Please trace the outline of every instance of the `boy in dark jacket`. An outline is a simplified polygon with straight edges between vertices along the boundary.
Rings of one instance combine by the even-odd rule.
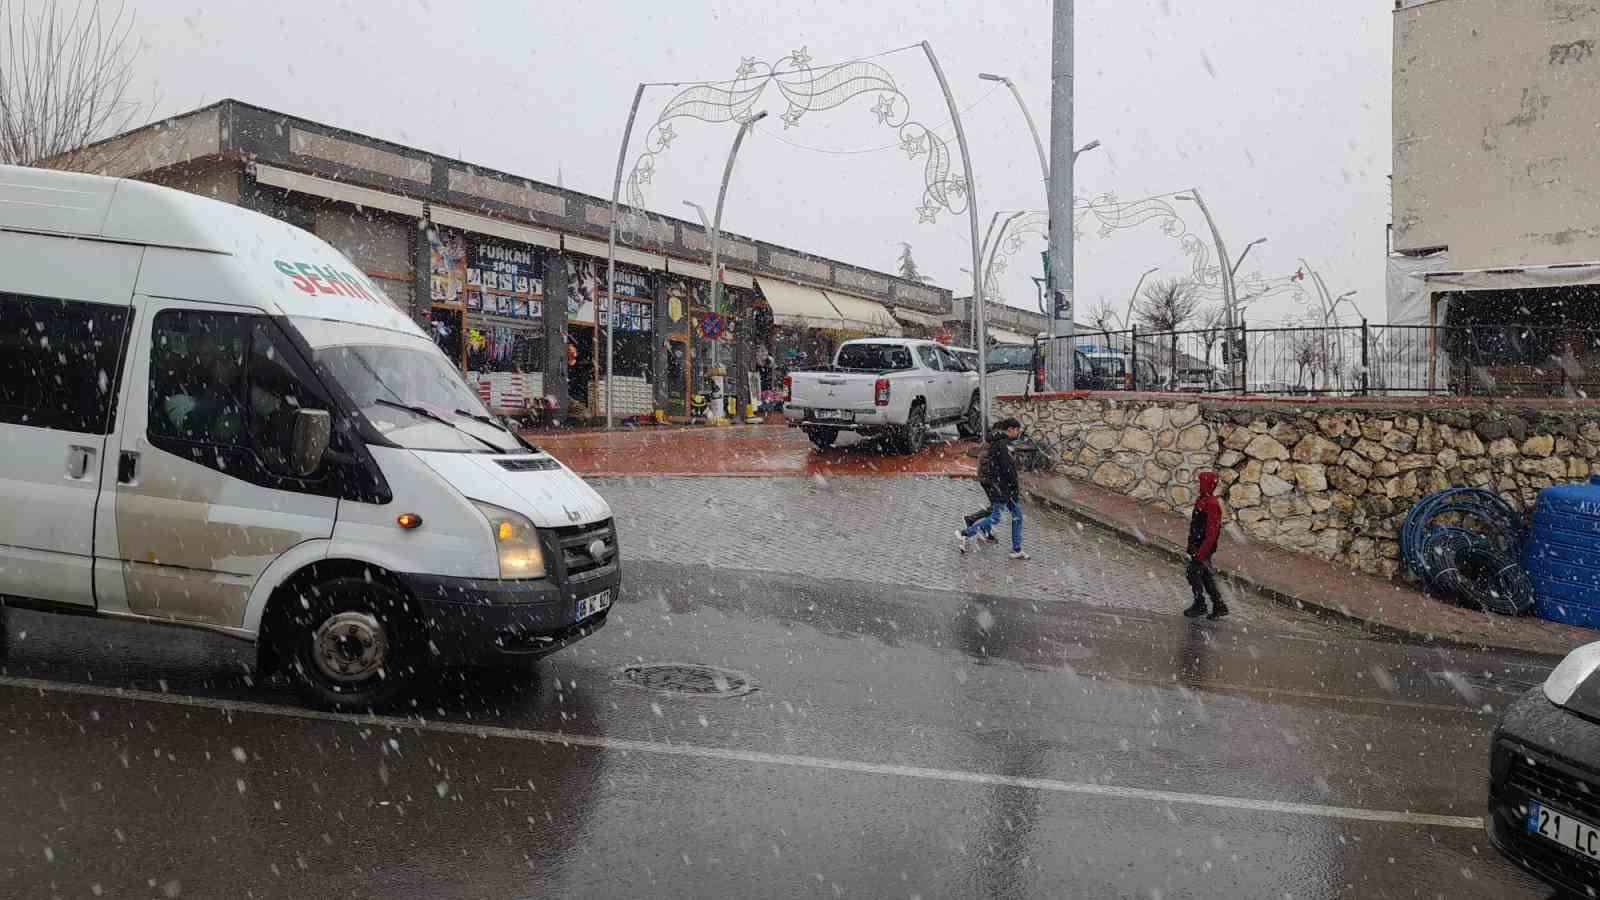
[[[1199,492],[1192,513],[1187,550],[1190,559],[1185,573],[1193,592],[1193,604],[1183,612],[1186,617],[1192,618],[1207,614],[1206,594],[1211,598],[1211,609],[1208,618],[1215,621],[1230,611],[1221,599],[1211,562],[1219,541],[1221,528],[1221,509],[1215,494],[1218,478],[1214,471],[1202,471],[1197,476]]]
[[[1003,512],[1009,511],[1012,525],[1012,559],[1025,560],[1031,558],[1022,549],[1022,512],[1020,506],[1020,489],[1016,464],[1010,453],[1010,444],[1021,435],[1021,423],[1012,417],[995,424],[996,433],[986,447],[984,457],[980,465],[986,492],[992,501],[991,513],[986,517],[969,525],[959,533],[958,549],[964,553],[971,537],[981,531],[988,531],[998,524]]]

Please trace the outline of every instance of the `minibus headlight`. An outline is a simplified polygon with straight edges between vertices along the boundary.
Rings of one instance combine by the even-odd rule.
[[[544,577],[546,570],[537,530],[529,519],[513,511],[480,501],[472,501],[488,521],[496,543],[500,578],[519,579]]]

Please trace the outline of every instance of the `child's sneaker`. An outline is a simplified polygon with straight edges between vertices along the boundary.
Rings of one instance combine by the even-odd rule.
[[[1032,558],[1031,556],[1021,549],[1012,551],[1009,555],[1009,558],[1013,560],[1028,560]]]
[[[1184,616],[1190,618],[1196,618],[1205,615],[1207,611],[1206,603],[1201,599],[1195,599],[1191,605],[1182,612]]]
[[[1217,620],[1229,614],[1229,610],[1226,604],[1219,599],[1213,601],[1211,611],[1207,618],[1213,621]]]
[[[959,532],[957,539],[957,548],[960,553],[966,553],[969,546],[969,537],[963,532]]]

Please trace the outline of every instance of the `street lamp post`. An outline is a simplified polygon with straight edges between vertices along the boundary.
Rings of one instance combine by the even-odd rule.
[[[976,302],[982,295],[980,245],[978,231],[978,211],[971,153],[966,139],[960,112],[943,71],[929,42],[923,41],[921,45],[939,84],[949,109],[963,163],[963,183],[966,194],[973,272],[973,296]],[[981,408],[980,412],[981,424],[980,434],[987,434],[990,422],[988,394],[980,389]],[[979,352],[980,387],[985,382],[987,373],[986,354]],[[978,301],[979,337],[983,336],[982,314],[984,305]]]
[[[1070,289],[1072,282],[1071,216],[1072,186],[1069,166],[1064,188],[1055,205],[1064,207],[1064,211],[1051,207],[1051,262],[1046,272],[1046,295],[1050,301],[1047,315],[1051,316],[1051,338],[1071,337],[1072,316],[1063,323],[1057,317],[1055,307],[1056,284],[1058,280]],[[1052,127],[1064,129],[1070,146],[1071,99],[1072,11],[1070,3],[1061,4],[1058,0],[1053,38],[1057,46],[1055,55],[1057,68],[1065,61],[1065,85],[1057,84],[1053,90]],[[991,73],[979,73],[979,79],[1002,83],[1010,90],[1027,124],[1036,149],[1048,196],[1055,196],[1051,189],[1051,166],[1033,118],[1016,85],[1009,77]],[[1059,387],[1066,387],[1073,373],[1071,351],[1056,355],[1053,377]],[[1099,140],[1093,140],[1071,152],[1073,164],[1084,153],[1102,146]],[[1059,214],[1067,220],[1059,229],[1055,220]],[[1058,70],[1055,74],[1059,80],[1062,73]]]
[[[1159,267],[1154,267],[1141,274],[1130,296],[1128,311],[1123,323],[1124,328],[1130,328],[1133,320],[1134,309],[1139,292],[1145,279],[1150,275],[1160,270]]]
[[[1250,242],[1241,253],[1238,259],[1232,266],[1231,273],[1235,275],[1252,248],[1257,245],[1266,243],[1268,239],[1263,237]]]
[[[747,133],[752,126],[767,116],[768,112],[764,110],[750,116],[742,121],[729,152],[719,190],[714,217],[711,222],[707,224],[705,210],[698,204],[691,201],[683,201],[698,211],[703,227],[707,230],[710,243],[710,264],[711,278],[709,308],[714,313],[722,313],[720,298],[722,282],[720,267],[721,221],[727,192],[738,151]],[[720,339],[712,342],[711,348],[713,369],[721,365]],[[722,410],[717,410],[716,420],[722,420]],[[726,377],[723,383],[724,404],[726,395]],[[609,406],[610,385],[608,380],[608,410]]]
[[[1210,227],[1218,254],[1228,335],[1231,341],[1236,327],[1236,300],[1234,290],[1233,269],[1228,262],[1230,258],[1217,225],[1197,188],[1188,193],[1178,195],[1175,199],[1195,202]],[[1238,354],[1229,353],[1229,381],[1230,389],[1237,388]],[[1242,264],[1243,253],[1239,259]]]

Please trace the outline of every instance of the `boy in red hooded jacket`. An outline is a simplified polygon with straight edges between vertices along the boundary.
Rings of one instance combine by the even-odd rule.
[[[1186,577],[1193,591],[1193,604],[1183,612],[1186,617],[1192,618],[1207,614],[1206,595],[1210,595],[1211,607],[1208,619],[1215,620],[1228,614],[1229,610],[1221,598],[1212,567],[1211,560],[1217,548],[1221,527],[1221,509],[1215,494],[1219,476],[1213,471],[1201,471],[1197,477],[1199,494],[1193,508],[1187,550],[1190,559],[1186,571]]]

